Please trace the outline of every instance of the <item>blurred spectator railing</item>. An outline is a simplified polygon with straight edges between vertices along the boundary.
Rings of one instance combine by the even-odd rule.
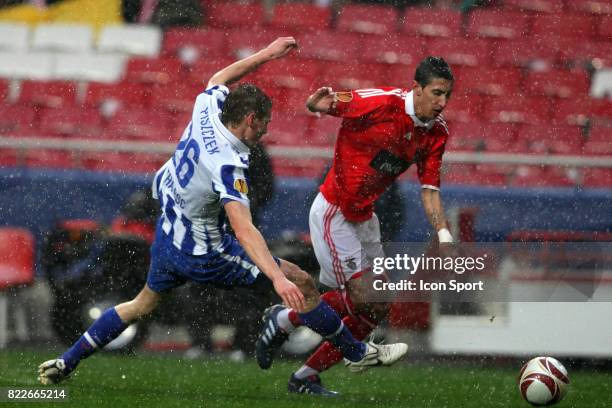
[[[43,149],[77,151],[145,153],[166,153],[171,154],[175,148],[175,143],[122,141],[97,141],[77,139],[22,137],[18,138],[10,137],[0,137],[0,148],[16,149],[24,152],[30,149]],[[533,154],[492,153],[473,152],[447,152],[444,157],[446,163],[494,164],[535,165],[572,167],[591,167],[612,168],[612,157],[608,156],[541,155]],[[333,149],[324,147],[307,147],[301,146],[291,147],[270,146],[266,148],[272,157],[287,158],[316,158],[329,159],[333,157]]]

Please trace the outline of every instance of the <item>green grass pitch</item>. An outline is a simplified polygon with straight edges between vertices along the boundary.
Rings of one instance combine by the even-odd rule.
[[[286,382],[291,371],[299,365],[299,361],[277,361],[269,371],[260,370],[252,360],[246,363],[234,363],[219,359],[205,359],[187,360],[171,355],[144,354],[129,356],[98,354],[83,362],[72,379],[60,386],[69,389],[69,401],[60,403],[2,403],[3,406],[112,407],[223,407],[270,408],[327,407],[439,408],[450,407],[529,407],[521,400],[516,383],[517,369],[489,367],[475,363],[463,366],[440,364],[434,365],[401,363],[389,368],[376,368],[358,376],[339,365],[324,375],[324,382],[331,389],[342,392],[342,396],[334,399],[324,399],[310,396],[290,395],[286,392]],[[571,388],[566,398],[558,407],[612,407],[612,374],[570,370]],[[5,350],[0,352],[0,387],[41,387],[36,381],[36,367],[40,363],[55,354],[18,350]]]

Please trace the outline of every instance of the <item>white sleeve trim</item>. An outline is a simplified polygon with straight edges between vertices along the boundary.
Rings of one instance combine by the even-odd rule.
[[[425,184],[424,184],[420,186],[422,187],[420,188],[425,189],[429,189],[433,190],[440,191],[440,188],[433,185]]]

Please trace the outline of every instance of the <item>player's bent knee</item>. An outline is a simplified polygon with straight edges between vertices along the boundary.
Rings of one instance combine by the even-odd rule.
[[[159,303],[160,297],[162,296],[145,286],[134,299],[116,306],[116,310],[122,320],[127,323],[137,320],[150,314],[156,307]]]
[[[311,275],[294,264],[283,260],[281,264],[281,268],[289,280],[291,280],[302,292],[306,298],[319,298],[319,293],[314,280]]]

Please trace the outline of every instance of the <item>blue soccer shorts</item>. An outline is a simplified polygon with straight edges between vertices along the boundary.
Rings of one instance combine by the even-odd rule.
[[[250,286],[257,282],[266,281],[266,285],[273,286],[250,258],[237,240],[229,234],[225,236],[220,250],[203,255],[191,255],[181,251],[172,244],[171,239],[158,228],[155,241],[151,248],[151,261],[147,279],[147,284],[149,288],[158,293],[166,292],[189,281],[201,283],[208,283],[224,287],[245,286]],[[280,267],[280,262],[279,258],[274,259]]]

